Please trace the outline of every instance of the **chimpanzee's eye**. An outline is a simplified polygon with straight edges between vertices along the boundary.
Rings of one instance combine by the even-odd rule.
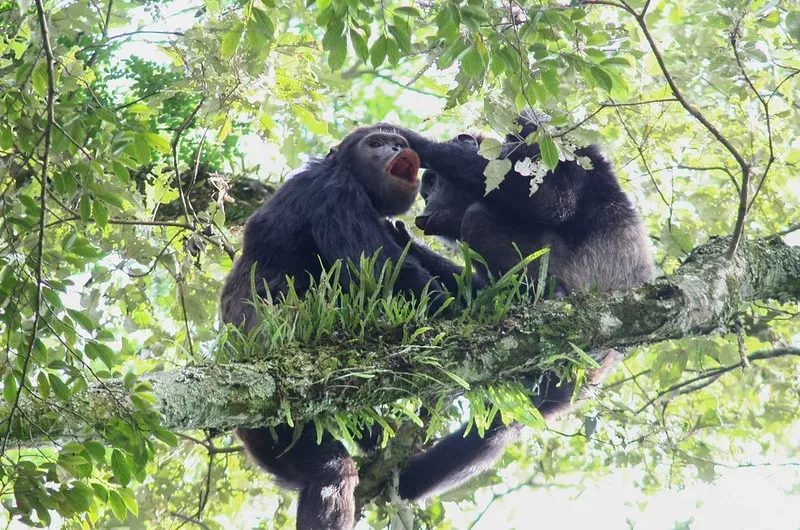
[[[382,144],[383,143],[379,140],[375,139],[369,142],[369,147],[373,148],[377,148],[381,146]]]

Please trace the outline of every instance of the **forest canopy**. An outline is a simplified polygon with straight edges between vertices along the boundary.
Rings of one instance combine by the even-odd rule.
[[[0,523],[35,527],[222,528],[294,528],[294,494],[280,489],[248,460],[231,432],[233,425],[315,422],[354,448],[352,437],[363,422],[381,427],[387,444],[375,455],[361,456],[360,528],[383,528],[412,520],[415,528],[528,528],[533,500],[543,526],[563,521],[612,528],[705,528],[691,510],[648,523],[648,502],[687,487],[698,504],[743,468],[797,504],[800,487],[800,236],[800,5],[789,0],[577,0],[561,2],[514,0],[379,1],[329,0],[0,1]],[[244,221],[310,158],[323,156],[357,126],[389,121],[442,141],[462,131],[479,131],[496,140],[514,129],[513,118],[528,107],[549,117],[536,139],[542,154],[527,171],[547,171],[585,145],[599,143],[645,220],[659,280],[629,293],[587,294],[558,302],[521,297],[512,277],[463,315],[438,320],[394,297],[387,304],[382,286],[362,281],[369,302],[348,305],[326,290],[271,314],[265,344],[250,342],[219,323],[219,293],[240,247]],[[413,507],[391,501],[391,477],[413,446],[428,442],[465,420],[481,431],[495,413],[530,425],[530,438],[508,450],[499,467],[447,495]],[[626,359],[595,400],[557,423],[543,424],[516,385],[519,365],[555,368],[578,378],[589,365],[584,352],[600,347],[624,350]],[[546,498],[561,489],[577,507],[580,493],[620,480],[630,499],[607,493],[600,500],[619,506],[612,520],[590,513],[585,520]],[[771,519],[732,521],[728,528],[795,529],[797,509]],[[498,185],[511,167],[487,146],[487,191]],[[414,378],[395,373],[389,360],[400,357]],[[436,250],[460,260],[463,252],[428,241]],[[736,508],[758,514],[758,496]],[[419,199],[405,223],[423,208]]]

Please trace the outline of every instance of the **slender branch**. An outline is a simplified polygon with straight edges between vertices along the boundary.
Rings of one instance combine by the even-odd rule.
[[[7,418],[9,429],[5,434],[0,451],[1,456],[5,454],[11,431],[13,416],[18,409],[25,384],[34,346],[36,342],[41,318],[41,307],[43,292],[43,264],[44,242],[46,229],[47,207],[46,201],[48,182],[49,158],[52,139],[52,128],[55,123],[55,112],[54,108],[55,92],[54,82],[55,78],[54,65],[55,61],[50,42],[49,29],[47,23],[43,0],[36,0],[37,16],[42,36],[42,45],[47,63],[47,94],[46,98],[47,116],[44,132],[44,142],[42,159],[41,186],[39,201],[40,212],[38,241],[36,252],[35,276],[36,282],[36,295],[32,301],[33,307],[33,320],[30,333],[30,339],[24,359],[16,394]]]
[[[585,118],[572,126],[553,135],[555,137],[560,137],[566,135],[582,126],[593,118],[603,110],[610,108],[630,107],[661,103],[675,102],[678,100],[674,98],[663,98],[638,102],[618,103],[614,102],[608,103],[601,103],[600,106]]]
[[[406,90],[416,93],[441,99],[445,99],[445,96],[410,86],[416,79],[414,78],[408,83],[404,83],[396,80],[389,75],[385,74],[373,69],[368,70],[355,70],[342,73],[342,78],[350,78],[365,75],[369,75],[382,80]]]
[[[800,230],[800,223],[795,223],[784,230],[776,233],[768,237],[771,237],[769,238],[776,237],[782,237],[797,231]]]
[[[111,41],[128,37],[140,35],[152,35],[175,36],[183,36],[184,32],[147,30],[139,30],[135,31],[132,31],[106,37],[103,42],[88,45],[80,49],[78,53],[82,53],[91,49],[106,46]]]
[[[621,9],[633,16],[649,45],[665,80],[676,98],[683,108],[701,124],[731,155],[736,161],[742,171],[742,181],[741,192],[745,200],[745,215],[746,213],[746,196],[750,173],[750,166],[734,145],[695,107],[690,104],[676,84],[650,31],[645,20],[644,13],[639,14],[627,4],[601,0],[582,0],[580,5],[607,5]],[[744,228],[744,218],[740,215],[734,228],[733,235],[727,257],[731,258],[735,252],[741,239]]]
[[[737,363],[716,368],[692,378],[675,384],[662,391],[658,392],[656,396],[650,399],[641,407],[635,413],[639,414],[662,398],[671,394],[679,395],[689,393],[699,389],[705,387],[708,379],[715,380],[725,373],[742,368],[742,362]],[[748,363],[757,361],[789,356],[796,356],[800,357],[800,348],[781,348],[773,350],[757,352],[745,357]],[[696,383],[701,383],[701,386],[697,386]]]
[[[765,111],[770,155],[762,177],[762,183],[766,179],[768,171],[774,160],[769,108],[767,103],[762,97],[750,79],[742,63],[739,53],[737,43],[741,20],[742,19],[738,19],[730,36],[730,42],[736,62],[747,84],[761,103]],[[740,197],[730,254],[734,253],[744,231],[745,223],[750,204],[749,203],[749,187],[750,171],[743,171],[740,192]]]
[[[53,125],[74,145],[90,160],[93,162],[94,158],[88,150],[77,142],[60,124],[56,123]]]
[[[677,164],[676,168],[685,169],[695,171],[721,171],[726,173],[729,177],[735,189],[736,189],[737,195],[740,194],[740,190],[739,185],[730,169],[723,166],[690,166],[682,164]]]
[[[749,360],[747,357],[744,335],[743,325],[741,315],[736,315],[734,323],[734,329],[736,333],[738,349],[740,357],[740,363],[742,368],[749,368],[750,366]]]
[[[800,74],[800,69],[794,71],[782,80],[775,88],[763,104],[766,110],[768,104],[772,97],[779,93],[780,87],[786,82],[796,75]],[[767,172],[765,171],[755,191],[752,196],[748,209],[752,208],[756,198],[759,194],[766,179]],[[767,111],[767,124],[769,136],[770,150],[770,165],[774,159],[772,149],[772,136],[769,122],[770,116]]]
[[[197,519],[192,517],[186,516],[178,512],[170,512],[170,515],[179,519],[185,522],[191,523],[198,526],[204,530],[210,530],[210,527],[208,525]]]
[[[195,224],[199,221],[184,191],[178,164],[178,158],[177,154],[178,146],[182,135],[189,126],[201,108],[205,100],[204,96],[199,101],[190,114],[181,124],[176,131],[171,144],[171,148],[173,160],[173,165],[174,169],[183,210],[187,221],[191,219],[189,213],[190,207]]]

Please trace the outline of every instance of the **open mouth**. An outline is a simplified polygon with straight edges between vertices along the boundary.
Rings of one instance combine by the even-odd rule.
[[[415,186],[418,182],[417,174],[421,164],[419,157],[415,151],[407,149],[398,154],[387,166],[386,171],[393,176]]]

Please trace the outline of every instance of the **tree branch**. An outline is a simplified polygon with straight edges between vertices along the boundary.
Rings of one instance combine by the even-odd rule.
[[[281,356],[294,359],[295,373],[275,370],[268,362],[198,365],[172,371],[147,374],[141,378],[150,383],[164,426],[174,430],[213,428],[224,430],[237,426],[275,425],[285,421],[284,405],[288,405],[295,419],[309,419],[316,415],[352,411],[360,402],[374,406],[391,403],[412,394],[432,399],[447,392],[457,393],[462,389],[456,381],[444,375],[440,365],[472,385],[487,385],[531,371],[542,353],[571,352],[573,343],[588,350],[639,345],[710,333],[727,328],[743,302],[767,299],[800,300],[800,248],[785,245],[779,239],[747,241],[731,262],[725,258],[730,238],[718,238],[694,250],[675,274],[630,291],[572,297],[564,301],[549,301],[515,310],[500,325],[464,332],[453,320],[430,321],[430,337],[443,333],[451,338],[432,351],[430,344],[402,345],[386,336],[379,344],[350,344],[345,351],[350,366],[370,366],[375,377],[366,379],[340,371],[336,384],[322,378],[337,348],[329,346],[288,346]],[[133,408],[130,395],[121,382],[112,380],[71,396],[67,406],[100,425],[121,414],[109,393],[120,403]],[[19,406],[52,436],[92,436],[92,430],[72,414],[53,414],[45,402],[22,399]],[[26,444],[40,437],[29,425],[18,420],[0,425],[0,435]],[[417,353],[422,350],[434,354],[439,363],[424,362]],[[7,417],[9,406],[0,404],[0,417]],[[409,373],[421,376],[411,380]]]

